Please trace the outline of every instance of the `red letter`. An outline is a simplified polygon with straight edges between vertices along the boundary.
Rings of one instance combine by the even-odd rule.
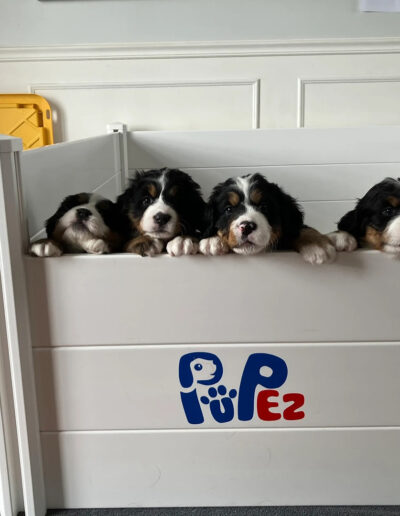
[[[295,420],[304,419],[305,415],[304,411],[296,411],[304,405],[305,398],[303,394],[297,393],[290,393],[283,395],[283,402],[293,402],[284,410],[283,415],[284,419],[289,420]]]
[[[279,405],[278,403],[269,401],[269,397],[277,397],[279,394],[277,390],[263,390],[258,394],[257,401],[257,410],[259,418],[264,421],[273,421],[278,420],[282,417],[280,413],[272,412],[269,409],[272,407],[278,407]]]

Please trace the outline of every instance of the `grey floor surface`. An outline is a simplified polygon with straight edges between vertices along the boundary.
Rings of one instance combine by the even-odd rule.
[[[91,509],[69,510],[48,510],[48,516],[348,516],[400,516],[400,506],[314,506],[312,507],[240,507],[198,508],[127,509]]]

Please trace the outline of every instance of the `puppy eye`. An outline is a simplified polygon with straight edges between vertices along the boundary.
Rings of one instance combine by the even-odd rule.
[[[152,202],[150,197],[146,196],[142,201],[142,206],[145,207],[149,206],[151,203]]]
[[[383,209],[382,214],[387,217],[388,217],[392,216],[393,212],[393,208],[391,207],[385,207],[387,208]]]
[[[231,213],[233,208],[231,207],[233,206],[227,206],[225,209],[225,213],[229,213],[227,214]]]
[[[194,369],[198,371],[202,370],[202,365],[200,364],[195,364],[194,368],[196,368]]]

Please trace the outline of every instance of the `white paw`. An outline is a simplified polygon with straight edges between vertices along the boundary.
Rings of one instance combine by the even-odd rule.
[[[349,252],[354,251],[358,246],[357,241],[354,236],[349,233],[345,231],[336,231],[326,235],[331,241],[335,247],[336,250],[340,252],[344,251]]]
[[[108,245],[104,240],[100,239],[94,239],[85,243],[84,249],[87,253],[92,254],[106,254],[110,252],[109,246]]]
[[[383,247],[383,251],[386,253],[390,254],[393,257],[400,257],[400,246],[395,246],[387,244],[386,243]]]
[[[322,245],[314,244],[309,244],[302,247],[300,253],[305,261],[311,264],[315,265],[319,265],[324,263],[328,263],[333,262],[336,256],[336,252],[335,247],[331,244],[326,243]]]
[[[202,239],[199,244],[200,252],[205,255],[221,255],[229,253],[229,248],[227,244],[221,240],[222,239],[218,236]]]
[[[195,241],[194,241],[189,237],[176,236],[173,240],[169,241],[166,247],[167,253],[171,256],[192,255],[197,254],[199,248],[199,244]]]
[[[40,257],[57,257],[63,254],[62,250],[50,240],[42,240],[32,244],[30,247],[30,254]]]

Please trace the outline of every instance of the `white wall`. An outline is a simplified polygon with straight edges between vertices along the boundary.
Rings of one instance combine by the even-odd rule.
[[[258,40],[278,39],[379,37],[400,35],[400,14],[362,13],[358,12],[358,0],[63,0],[0,0],[1,13],[0,24],[0,46],[47,45],[65,44],[173,41]]]

